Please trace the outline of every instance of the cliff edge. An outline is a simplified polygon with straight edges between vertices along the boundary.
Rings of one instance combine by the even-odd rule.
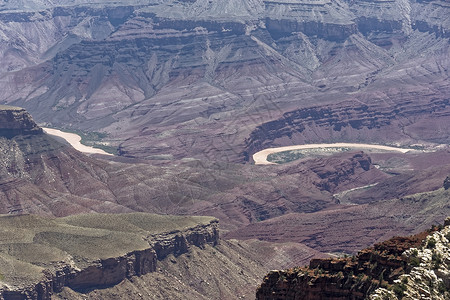
[[[0,136],[8,138],[12,138],[18,135],[23,135],[38,134],[43,133],[43,130],[36,124],[31,116],[25,109],[17,107],[11,106],[0,105]]]
[[[396,237],[359,252],[356,256],[333,259],[313,259],[308,267],[301,267],[280,271],[270,271],[257,291],[256,299],[260,300],[275,299],[303,299],[307,300],[320,299],[369,299],[373,300],[390,299],[449,299],[450,295],[449,247],[450,243],[450,218],[446,219],[444,226],[434,226],[428,231],[408,237]]]
[[[193,246],[202,247],[209,245],[216,246],[219,241],[218,221],[210,217],[186,217],[164,216],[139,213],[113,215],[105,214],[80,215],[63,218],[46,218],[32,215],[12,216],[0,216],[0,240],[0,299],[51,299],[52,295],[61,292],[65,286],[74,291],[83,293],[97,289],[111,287],[126,279],[157,271],[157,261],[171,254],[176,256],[185,253]]]

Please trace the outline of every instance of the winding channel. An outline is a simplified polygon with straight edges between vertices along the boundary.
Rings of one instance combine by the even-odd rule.
[[[56,129],[48,128],[43,128],[44,132],[50,135],[55,136],[62,138],[68,142],[72,147],[81,152],[91,154],[99,154],[108,155],[112,156],[113,155],[104,151],[104,150],[88,146],[81,144],[81,137],[78,135],[74,133],[70,133],[61,131]]]
[[[401,148],[381,145],[369,144],[347,143],[334,143],[332,144],[311,144],[299,145],[287,146],[283,147],[269,148],[265,149],[253,154],[253,159],[256,165],[261,165],[276,164],[267,160],[268,155],[281,152],[295,150],[308,149],[344,147],[362,149],[374,149],[386,151],[393,151],[405,153],[414,149]]]

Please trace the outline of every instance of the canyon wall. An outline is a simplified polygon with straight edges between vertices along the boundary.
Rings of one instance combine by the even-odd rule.
[[[61,292],[65,286],[77,292],[88,292],[93,290],[112,287],[125,279],[144,275],[151,272],[155,272],[159,261],[170,255],[177,256],[189,252],[192,247],[202,248],[207,245],[216,246],[219,242],[218,220],[210,218],[192,218],[191,225],[181,225],[187,217],[161,217],[153,215],[135,214],[109,216],[101,215],[81,216],[83,222],[96,222],[100,224],[110,217],[119,221],[114,230],[124,231],[123,221],[127,220],[128,224],[139,224],[143,229],[154,226],[150,223],[162,224],[167,219],[167,230],[158,229],[159,233],[148,232],[139,238],[146,240],[147,247],[140,245],[137,250],[130,251],[120,256],[92,260],[92,257],[85,257],[73,254],[72,261],[47,261],[41,264],[28,259],[29,264],[39,267],[42,274],[37,276],[43,279],[33,283],[31,278],[36,278],[34,274],[29,274],[24,277],[23,272],[16,269],[12,274],[8,274],[3,270],[0,298],[5,300],[24,299],[30,299],[37,300],[50,299],[53,294]],[[25,227],[30,217],[34,225],[37,221],[41,225],[54,222],[48,219],[38,217],[10,216],[1,216],[0,222],[5,223],[18,222]],[[92,251],[98,251],[97,256],[103,256],[104,249],[96,247],[115,247],[108,244],[108,237],[104,242],[91,244],[79,245],[77,247],[93,248]],[[34,244],[27,247],[46,244],[41,239],[48,235],[47,231],[35,235]],[[59,246],[54,244],[48,246],[63,249],[70,246],[70,240],[63,240]],[[81,225],[76,235],[89,234],[89,226]],[[5,258],[5,254],[10,251],[1,246],[0,254],[3,265]],[[9,257],[10,263],[16,267],[24,269],[13,257]],[[69,254],[74,252],[81,253],[85,250],[69,249]],[[117,244],[119,248],[130,248],[127,244]],[[72,220],[67,220],[62,223],[74,224]],[[5,225],[6,230],[16,230]],[[14,238],[8,242],[15,245]],[[23,277],[17,282],[15,276]],[[134,243],[132,235],[130,244]],[[134,235],[133,230],[129,234]],[[36,228],[30,230],[35,232]]]
[[[262,149],[290,144],[301,144],[316,143],[325,141],[330,142],[359,142],[364,141],[376,143],[387,143],[394,140],[399,142],[406,141],[410,142],[416,139],[431,142],[448,142],[449,130],[439,130],[450,116],[450,98],[432,99],[425,104],[418,105],[412,99],[399,103],[394,106],[387,106],[383,103],[368,105],[355,104],[354,102],[343,102],[338,105],[332,105],[325,107],[314,107],[301,109],[286,113],[279,119],[259,125],[250,135],[246,142],[247,153],[255,153]]]
[[[0,102],[26,107],[40,123],[77,130],[104,132],[103,141],[120,150],[120,155],[161,161],[188,157],[235,162],[242,162],[266,142],[254,139],[259,125],[278,121],[288,114],[294,123],[302,123],[300,109],[316,110],[325,105],[336,105],[352,109],[352,125],[317,121],[317,139],[337,140],[346,138],[368,142],[381,138],[383,143],[429,141],[443,143],[447,133],[441,121],[432,122],[437,112],[430,116],[426,106],[440,107],[432,102],[448,101],[448,61],[449,5],[444,1],[261,1],[180,1],[173,3],[135,0],[118,3],[110,1],[95,4],[61,1],[57,8],[41,1],[28,1],[22,5],[10,1],[0,4],[0,30],[2,34],[0,46]],[[284,137],[287,129],[274,126],[270,134],[278,137],[277,143],[283,145],[313,140],[315,127],[304,137],[293,132],[293,140]],[[406,106],[408,113],[397,125],[392,120],[392,113]],[[364,127],[357,131],[349,126]]]
[[[38,134],[42,133],[42,129],[38,127],[34,121],[29,113],[24,109],[16,107],[0,105],[0,136],[11,138],[18,135],[30,135]]]
[[[367,249],[360,251],[356,256],[334,259],[312,259],[308,267],[302,267],[281,271],[272,271],[265,277],[264,281],[257,291],[256,298],[260,300],[265,299],[305,299],[309,300],[328,299],[365,299],[379,287],[394,289],[400,276],[411,271],[412,267],[412,258],[402,255],[405,251],[411,248],[423,247],[425,238],[439,228],[435,227],[433,229],[423,233],[407,237],[396,237]]]

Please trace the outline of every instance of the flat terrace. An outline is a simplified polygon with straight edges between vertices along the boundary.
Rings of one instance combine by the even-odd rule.
[[[29,215],[12,216],[8,215],[0,215],[0,288],[6,288],[24,287],[34,284],[42,279],[45,270],[51,271],[62,265],[69,265],[77,269],[83,269],[91,265],[96,261],[123,256],[136,251],[143,251],[150,248],[149,239],[156,237],[160,234],[171,234],[188,230],[197,226],[207,226],[216,220],[212,217],[192,216],[171,216],[142,213],[132,213],[128,214],[96,214],[78,215],[61,218],[52,218]]]

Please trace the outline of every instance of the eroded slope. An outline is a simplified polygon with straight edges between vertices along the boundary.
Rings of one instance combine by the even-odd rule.
[[[74,129],[105,132],[109,135],[103,141],[120,150],[120,155],[153,159],[194,158],[244,162],[255,151],[268,144],[286,145],[315,141],[380,141],[388,143],[447,142],[448,97],[449,37],[448,3],[444,1],[265,1],[204,1],[154,2],[129,1],[119,4],[111,2],[93,3],[61,1],[60,7],[50,8],[47,3],[38,1],[18,7],[6,2],[0,16],[3,43],[0,50],[2,57],[0,80],[2,102],[15,103],[29,109],[40,122]],[[288,123],[271,129],[267,138],[258,137],[259,126],[268,122]],[[301,120],[306,108],[315,120],[306,124]],[[331,110],[320,107],[331,104]],[[303,131],[294,125],[306,126]]]

